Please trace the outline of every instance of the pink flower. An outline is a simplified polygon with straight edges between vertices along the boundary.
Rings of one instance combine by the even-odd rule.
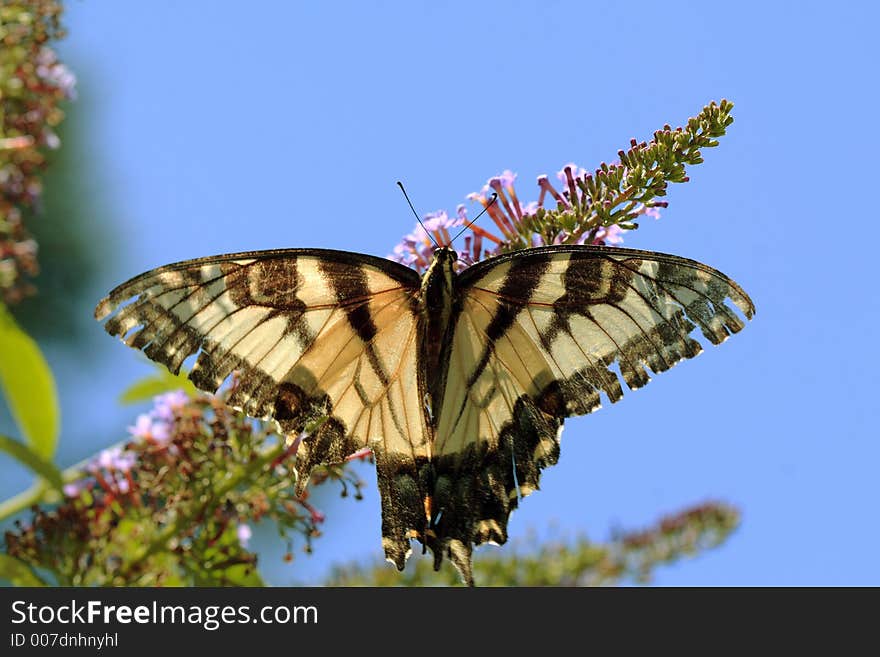
[[[623,235],[624,231],[617,225],[615,224],[607,227],[600,227],[596,233],[592,244],[604,245],[607,244],[615,245],[620,244],[624,241]]]
[[[82,491],[85,487],[85,480],[79,480],[63,485],[63,491],[65,496],[73,498],[78,496]]]
[[[38,54],[36,72],[39,77],[49,84],[61,90],[65,97],[69,99],[75,99],[76,95],[75,89],[76,79],[72,72],[63,64],[58,60],[55,52],[51,48],[43,47]]]
[[[241,547],[247,549],[249,541],[252,536],[252,531],[249,525],[243,523],[239,523],[236,530],[236,534]]]
[[[154,400],[154,408],[153,413],[155,417],[169,421],[173,419],[176,413],[180,411],[189,401],[189,396],[182,390],[177,390],[172,392],[157,396]]]
[[[135,425],[129,427],[128,430],[133,437],[161,444],[165,444],[170,440],[171,434],[171,428],[169,423],[162,420],[156,421],[152,414],[142,414],[138,416]]]
[[[568,179],[565,172],[565,168],[570,168],[573,179],[581,178],[589,172],[587,170],[580,167],[574,163],[571,162],[562,167],[563,168],[556,172],[556,177],[560,182],[563,189],[568,189]]]
[[[128,472],[135,466],[136,458],[133,453],[123,449],[119,446],[115,446],[104,450],[99,454],[95,462],[97,466],[106,470],[124,472]]]
[[[424,215],[422,225],[417,225],[411,233],[405,236],[401,242],[394,247],[393,254],[388,256],[391,259],[406,265],[413,267],[419,271],[426,269],[432,260],[435,244],[445,245],[449,243],[454,235],[454,229],[462,225],[466,217],[459,213],[451,218],[444,209]]]

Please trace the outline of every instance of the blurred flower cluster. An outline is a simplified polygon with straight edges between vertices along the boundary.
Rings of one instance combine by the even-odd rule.
[[[217,396],[199,395],[192,399],[180,391],[157,396],[153,410],[139,417],[129,430],[131,441],[107,449],[82,466],[63,488],[66,498],[56,508],[34,507],[32,520],[18,523],[5,537],[8,554],[38,569],[52,572],[60,585],[231,585],[261,584],[255,568],[256,556],[247,550],[253,524],[267,518],[275,522],[288,546],[287,561],[292,560],[294,543],[298,540],[308,552],[325,516],[308,501],[308,490],[303,497],[294,497],[292,464],[299,441],[280,438],[268,424],[252,420],[224,405],[228,391]],[[359,499],[362,483],[341,465],[322,469],[313,476],[311,487],[331,480],[341,486],[343,496],[351,492]]]
[[[59,60],[48,43],[64,36],[59,21],[62,10],[60,3],[55,0],[4,0],[0,6],[0,300],[11,304],[34,291],[27,279],[37,274],[37,246],[24,226],[24,214],[38,203],[41,192],[40,173],[46,163],[46,151],[57,148],[61,143],[54,130],[65,117],[60,104],[74,95],[75,77]]]
[[[475,579],[483,586],[605,586],[627,582],[644,584],[649,583],[656,568],[708,550],[723,543],[739,525],[740,515],[736,508],[720,502],[708,502],[701,505],[665,516],[648,529],[614,534],[606,543],[595,543],[585,538],[574,540],[540,540],[535,537],[513,543],[502,553],[490,547],[481,548],[475,555],[474,568]],[[404,586],[461,585],[460,576],[447,564],[438,572],[433,571],[428,560],[412,560],[404,573],[400,574],[378,563],[370,565],[354,564],[335,568],[327,585],[342,586]]]
[[[431,264],[435,244],[449,245],[459,232],[469,232],[458,250],[458,267],[463,268],[491,256],[519,249],[544,245],[573,244],[615,245],[622,243],[624,232],[639,227],[635,220],[642,216],[659,218],[659,209],[668,205],[656,198],[665,196],[669,182],[687,182],[685,165],[702,163],[701,149],[715,146],[732,121],[732,103],[722,99],[721,104],[710,103],[684,127],[673,129],[668,125],[657,131],[649,142],[632,139],[628,150],[618,150],[618,161],[611,164],[603,162],[592,173],[572,163],[556,173],[558,189],[545,174],[538,177],[538,199],[524,204],[519,200],[514,183],[517,175],[508,170],[490,179],[479,192],[469,194],[467,198],[481,204],[497,229],[497,234],[470,222],[464,205],[459,205],[454,216],[443,210],[432,213],[397,245],[389,257],[422,272]]]

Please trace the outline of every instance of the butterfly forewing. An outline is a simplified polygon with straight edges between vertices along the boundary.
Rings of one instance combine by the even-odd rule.
[[[298,433],[313,421],[321,427],[303,440],[297,462],[300,487],[304,486],[311,468],[320,463],[340,461],[361,447],[371,446],[380,458],[402,453],[408,458],[425,452],[428,436],[419,401],[416,345],[417,315],[414,310],[420,279],[414,271],[387,260],[343,252],[297,249],[227,255],[184,262],[152,270],[116,288],[99,304],[95,317],[106,320],[105,329],[177,372],[187,357],[199,353],[189,378],[200,388],[214,393],[234,370],[240,375],[229,402],[255,417],[274,419],[285,433]]]

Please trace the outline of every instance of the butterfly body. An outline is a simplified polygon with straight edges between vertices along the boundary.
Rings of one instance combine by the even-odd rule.
[[[563,418],[593,412],[603,398],[615,403],[622,395],[621,381],[631,388],[642,387],[650,376],[702,351],[690,334],[697,327],[712,344],[743,328],[743,321],[724,302],[729,299],[749,318],[755,309],[741,287],[719,272],[692,260],[645,251],[587,246],[548,246],[504,254],[456,272],[454,250],[440,247],[424,276],[400,264],[372,256],[317,249],[262,251],[203,258],[157,268],[115,288],[96,308],[96,318],[107,319],[106,330],[176,372],[189,355],[199,354],[189,376],[198,387],[213,392],[236,370],[240,379],[229,401],[253,417],[273,419],[286,434],[310,430],[300,444],[295,466],[301,491],[316,465],[341,461],[366,445],[374,452],[382,504],[383,548],[388,559],[403,569],[413,538],[432,550],[437,568],[447,556],[470,584],[473,545],[506,542],[508,516],[522,498],[537,489],[542,469],[557,462]]]
[[[422,278],[418,299],[420,323],[419,335],[421,371],[423,391],[427,397],[428,423],[435,430],[438,415],[432,410],[442,408],[442,398],[449,353],[454,326],[451,319],[455,302],[455,264],[457,257],[455,251],[447,247],[442,247],[435,250],[434,259]]]

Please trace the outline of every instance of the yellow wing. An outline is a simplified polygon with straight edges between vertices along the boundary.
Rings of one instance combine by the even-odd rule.
[[[417,316],[412,306],[421,281],[414,271],[385,259],[327,250],[296,249],[233,254],[192,260],[154,269],[117,287],[98,305],[95,314],[109,332],[177,373],[186,358],[198,354],[189,377],[200,389],[214,393],[234,370],[240,375],[229,402],[253,417],[275,420],[284,433],[299,433],[314,423],[320,426],[303,439],[297,455],[298,488],[303,488],[314,465],[337,462],[366,445],[373,449],[380,472],[391,461],[413,462],[425,454],[428,435],[419,394],[416,338]]]
[[[454,330],[449,369],[435,439],[437,481],[434,507],[442,509],[438,529],[456,566],[469,578],[471,544],[506,541],[507,517],[519,499],[537,489],[541,470],[557,461],[563,417],[589,413],[599,408],[601,396],[616,402],[623,395],[620,378],[632,389],[648,383],[650,372],[663,372],[681,360],[698,355],[702,346],[689,335],[697,326],[712,344],[743,328],[743,321],[724,302],[729,298],[749,319],[755,311],[751,301],[738,285],[719,272],[695,261],[649,252],[612,248],[555,246],[520,251],[472,266],[459,277],[460,310]]]

